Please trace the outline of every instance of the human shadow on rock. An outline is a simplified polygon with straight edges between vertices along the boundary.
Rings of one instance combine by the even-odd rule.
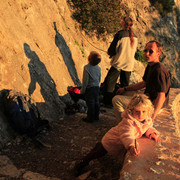
[[[55,38],[55,43],[57,47],[58,47],[60,52],[62,55],[64,61],[68,69],[70,75],[75,85],[80,86],[81,84],[80,80],[79,80],[77,72],[75,66],[74,62],[72,58],[71,52],[65,41],[63,37],[58,31],[56,26],[56,22],[52,23],[54,24],[54,29],[56,33]]]
[[[30,75],[31,80],[29,85],[28,92],[30,96],[32,95],[36,88],[36,84],[38,83],[40,87],[40,91],[42,96],[44,99],[45,103],[49,104],[49,106],[53,105],[60,109],[58,110],[60,111],[64,108],[64,104],[59,97],[58,93],[56,89],[56,85],[54,81],[47,70],[45,65],[44,64],[39,58],[35,51],[32,51],[27,43],[24,43],[24,50],[27,57],[30,60],[28,64]]]

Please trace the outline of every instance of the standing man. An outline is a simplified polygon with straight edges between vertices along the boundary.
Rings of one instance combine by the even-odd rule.
[[[130,91],[136,91],[145,88],[145,89],[144,93],[147,94],[154,105],[155,110],[152,116],[153,121],[159,112],[160,112],[161,108],[166,107],[168,104],[169,99],[170,81],[170,76],[166,68],[159,60],[159,58],[162,52],[162,47],[160,43],[156,41],[151,41],[146,44],[144,51],[145,59],[148,63],[142,81],[133,85],[124,87],[118,89],[117,94],[112,100],[113,105],[116,113],[116,116],[119,120],[121,116],[121,113],[124,109],[128,103],[131,97],[131,96],[126,95],[130,93],[130,95],[134,94],[134,92],[127,92]]]
[[[124,17],[122,21],[122,27],[123,29],[119,31],[115,34],[114,38],[109,48],[108,49],[108,55],[110,56],[111,60],[111,67],[106,76],[104,82],[104,95],[103,102],[105,105],[109,105],[112,106],[112,99],[114,95],[115,86],[118,78],[120,78],[120,85],[121,87],[128,86],[129,84],[130,76],[132,71],[134,67],[135,58],[134,58],[136,50],[137,50],[137,37],[134,33],[133,28],[132,30],[133,24],[133,20],[129,17]]]

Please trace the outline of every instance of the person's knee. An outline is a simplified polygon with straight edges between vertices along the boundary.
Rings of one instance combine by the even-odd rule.
[[[121,96],[117,95],[113,97],[112,100],[113,107],[117,108],[115,107],[117,107],[119,103],[120,97]]]
[[[112,102],[113,106],[115,110],[115,111],[122,112],[123,112],[126,106],[127,101],[128,102],[126,98],[126,96],[121,95],[117,95],[113,97]]]

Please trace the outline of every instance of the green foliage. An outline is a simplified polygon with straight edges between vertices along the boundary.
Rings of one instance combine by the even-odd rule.
[[[75,42],[80,49],[82,54],[83,54],[83,57],[85,57],[85,53],[83,48],[79,45],[79,44],[75,39]]]
[[[137,50],[135,54],[135,59],[146,64],[147,64],[147,63],[144,58],[144,51],[143,50],[141,51],[142,50]]]
[[[158,10],[161,15],[166,15],[166,14],[171,12],[173,11],[173,7],[175,4],[174,0],[150,0],[151,4]]]
[[[73,16],[80,24],[82,28],[83,29],[89,32],[94,32],[98,35],[109,34],[117,32],[121,27],[122,15],[121,13],[122,9],[125,10],[120,0],[69,0],[69,3],[74,10]]]
[[[66,28],[68,28],[68,27],[66,23],[64,18],[62,16],[62,20]]]

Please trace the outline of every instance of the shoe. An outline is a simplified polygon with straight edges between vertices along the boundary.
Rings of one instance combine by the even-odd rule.
[[[103,109],[102,110],[101,108],[100,113],[106,113],[107,111]]]
[[[89,123],[93,123],[93,121],[90,121],[86,118],[81,119],[85,122]]]
[[[94,121],[98,122],[96,121],[99,121],[99,118],[96,119]]]
[[[104,107],[112,109],[113,107],[113,105],[111,104],[104,104]]]
[[[82,161],[81,162],[75,165],[74,169],[74,173],[75,177],[77,177],[81,175],[83,171],[83,169],[89,164],[87,163],[86,163]]]

